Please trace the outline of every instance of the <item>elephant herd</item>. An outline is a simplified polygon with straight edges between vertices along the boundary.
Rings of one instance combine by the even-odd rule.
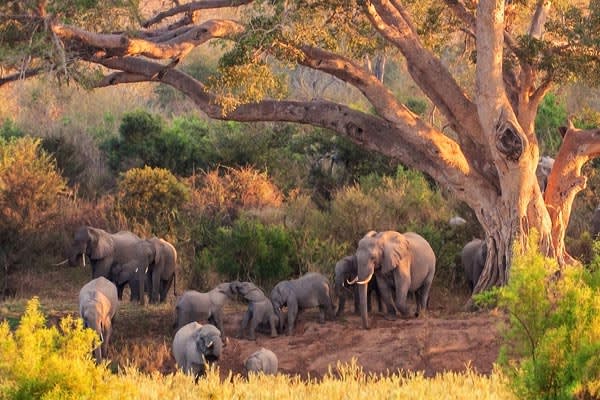
[[[345,257],[336,264],[333,285],[322,273],[310,272],[296,279],[281,281],[274,286],[269,296],[252,282],[233,281],[221,283],[208,292],[187,290],[177,298],[175,309],[174,336],[172,351],[179,368],[197,377],[203,374],[206,364],[219,360],[226,344],[224,328],[224,305],[229,301],[240,301],[248,305],[237,332],[238,337],[255,340],[257,331],[274,337],[284,332],[292,336],[300,310],[319,307],[319,323],[342,316],[346,300],[353,297],[356,313],[360,313],[363,328],[369,329],[370,300],[373,292],[385,319],[395,320],[399,313],[404,317],[421,316],[425,313],[435,272],[436,257],[429,243],[417,233],[381,232],[369,231],[359,242],[355,254]],[[143,305],[146,292],[151,302],[164,301],[175,278],[177,254],[173,246],[159,238],[142,239],[130,232],[123,231],[113,234],[93,227],[83,227],[76,231],[70,257],[71,264],[89,257],[92,269],[92,280],[82,287],[79,298],[79,311],[85,325],[98,333],[102,344],[93,352],[98,362],[106,356],[112,329],[112,321],[117,311],[125,284],[131,285],[131,299],[139,300]],[[466,275],[472,288],[475,284],[485,262],[485,242],[478,240],[465,245],[462,256]],[[272,351],[263,348],[248,357],[244,363],[247,372],[277,373],[277,357]],[[407,301],[409,293],[415,296],[416,310],[411,314]],[[333,301],[336,297],[338,301],[337,311]]]

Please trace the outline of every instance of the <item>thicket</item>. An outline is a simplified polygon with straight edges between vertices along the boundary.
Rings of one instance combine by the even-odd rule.
[[[331,399],[362,399],[368,392],[368,397],[374,399],[400,398],[407,399],[449,398],[514,399],[503,375],[495,371],[491,376],[479,375],[471,370],[461,373],[446,372],[427,379],[421,374],[400,372],[384,376],[368,374],[354,361],[346,365],[340,364],[322,379],[301,380],[298,376],[279,375],[275,376],[253,375],[247,378],[239,375],[231,375],[222,381],[217,370],[211,367],[206,376],[195,383],[194,378],[180,373],[164,375],[157,373],[149,375],[140,372],[133,368],[126,368],[115,374],[111,373],[105,364],[96,365],[91,355],[91,350],[98,337],[93,331],[83,328],[81,320],[67,316],[61,320],[58,327],[47,325],[38,300],[34,298],[30,302],[14,333],[5,320],[0,325],[0,398],[29,399],[141,399],[192,399],[205,398],[228,399],[234,398]]]
[[[526,249],[516,247],[508,285],[480,296],[480,300],[497,301],[498,306],[508,314],[508,323],[504,333],[505,342],[499,360],[517,397],[521,399],[594,399],[600,397],[600,256],[596,256],[588,267],[570,266],[559,268],[555,260],[542,256],[535,248],[536,238],[532,237]],[[595,252],[600,251],[600,243],[596,243]]]

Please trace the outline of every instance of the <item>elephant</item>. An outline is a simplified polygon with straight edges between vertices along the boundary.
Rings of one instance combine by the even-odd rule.
[[[470,290],[472,292],[477,283],[485,265],[487,254],[487,247],[486,242],[480,239],[474,239],[465,245],[461,252],[461,260],[466,279]]]
[[[381,232],[369,231],[359,242],[356,254],[358,266],[358,273],[356,278],[351,282],[360,285],[359,292],[361,316],[363,328],[368,329],[367,296],[367,286],[374,274],[380,291],[389,314],[389,319],[395,319],[398,309],[404,317],[408,315],[407,298],[409,291],[415,294],[417,306],[416,317],[420,314],[421,310],[426,311],[429,295],[435,272],[436,257],[429,243],[422,237],[416,233],[410,232],[402,234],[395,231],[387,231]],[[395,300],[391,294],[392,286],[395,290]]]
[[[281,313],[281,308],[286,305],[288,310],[287,321],[287,334],[292,335],[298,312],[303,309],[319,306],[320,312],[319,323],[324,323],[326,313],[332,320],[334,317],[333,307],[331,297],[331,292],[328,279],[320,273],[310,272],[297,279],[281,281],[272,289],[270,296],[272,304],[279,321],[279,329],[283,332],[284,322]]]
[[[596,238],[600,232],[600,206],[598,206],[594,211],[591,221],[590,228],[590,233],[593,239],[597,239]]]
[[[118,309],[119,305],[117,294],[117,289],[114,283],[103,277],[99,277],[88,282],[80,289],[79,296],[79,313],[84,322],[84,326],[94,330],[99,336],[101,343],[94,351],[95,360],[99,363],[106,355],[112,332],[112,321]]]
[[[172,345],[172,351],[178,367],[182,369],[186,374],[193,374],[197,378],[205,374],[206,368],[206,364],[214,362],[219,360],[224,346],[221,337],[221,332],[213,325],[209,324],[203,325],[193,321],[181,327],[175,334]]]
[[[247,373],[262,373],[266,375],[276,375],[278,368],[278,359],[276,355],[270,350],[262,348],[249,356],[244,362],[245,369]]]
[[[177,330],[192,321],[206,320],[213,324],[224,334],[223,325],[222,309],[225,303],[228,299],[234,299],[235,296],[230,289],[230,283],[221,283],[209,292],[202,293],[194,290],[185,291],[179,298],[176,305],[176,320],[174,325]]]
[[[547,156],[542,156],[538,162],[536,169],[536,175],[541,192],[544,193],[546,189],[547,185],[548,178],[555,162],[554,158]]]
[[[342,316],[345,308],[346,299],[350,297],[354,299],[354,310],[357,315],[360,311],[359,303],[358,286],[347,284],[350,280],[357,276],[357,262],[356,255],[352,255],[343,258],[335,264],[334,281],[334,292],[338,300],[338,307],[336,313],[336,317]],[[378,308],[381,313],[383,306],[378,288],[375,281],[371,281],[368,285],[367,304],[369,312],[371,309],[371,297],[374,292],[378,303]]]
[[[269,298],[265,295],[263,291],[254,284],[250,282],[244,282],[234,281],[230,283],[230,289],[232,293],[243,297],[248,304],[248,308],[242,320],[238,336],[242,338],[249,324],[249,340],[255,340],[255,331],[263,327],[269,327],[271,337],[277,337],[277,327],[279,323],[278,317]]]
[[[166,299],[169,289],[173,284],[174,295],[177,296],[175,288],[176,282],[177,252],[173,245],[161,238],[154,237],[146,240],[153,247],[153,258],[146,273],[144,285],[149,296],[150,303],[163,303]],[[137,289],[139,288],[138,275],[134,274],[131,278],[130,282],[131,290],[131,299],[139,300],[139,293]]]
[[[76,265],[80,256],[84,267],[86,256],[90,259],[92,270],[92,280],[101,276],[110,280],[117,285],[119,299],[122,299],[123,288],[130,281],[133,274],[137,274],[139,278],[137,282],[139,293],[144,293],[144,275],[154,257],[154,252],[150,245],[133,233],[128,231],[122,231],[112,234],[100,229],[87,226],[82,226],[76,231],[69,255],[69,264]],[[145,297],[140,295],[140,304],[145,304]]]

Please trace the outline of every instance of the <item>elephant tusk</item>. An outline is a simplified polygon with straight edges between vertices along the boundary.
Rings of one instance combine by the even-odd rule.
[[[352,285],[356,283],[357,281],[358,283],[358,276],[356,276],[352,281],[346,280],[346,282],[348,285]]]
[[[61,262],[54,264],[51,265],[53,266],[60,266],[66,264],[69,260],[70,259],[66,259]]]
[[[211,341],[207,344],[207,348],[211,348],[213,346],[214,342],[212,341]]]
[[[363,281],[357,281],[356,284],[361,285],[363,285],[368,284],[372,277],[373,273],[372,273]]]
[[[83,267],[85,268],[86,266],[86,259],[85,254],[82,254]]]

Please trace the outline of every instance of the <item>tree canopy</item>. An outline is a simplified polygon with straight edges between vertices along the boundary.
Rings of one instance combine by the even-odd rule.
[[[600,130],[566,129],[544,194],[537,184],[535,173],[540,154],[534,126],[537,109],[546,94],[556,85],[578,79],[594,84],[599,78],[600,1],[575,2],[480,0],[408,1],[392,0],[270,0],[203,0],[181,3],[177,1],[146,19],[135,0],[32,0],[4,2],[0,7],[0,85],[48,72],[63,80],[74,79],[90,88],[144,81],[165,83],[184,93],[210,118],[244,121],[287,121],[327,128],[358,143],[392,157],[431,176],[472,208],[487,235],[488,261],[475,291],[506,282],[512,255],[511,248],[514,240],[525,240],[534,227],[540,234],[540,248],[563,263],[573,262],[563,244],[574,196],[586,185],[581,166],[600,153]],[[365,112],[347,104],[319,99],[297,99],[286,89],[285,76],[298,65],[331,76],[357,89],[372,108]],[[443,116],[440,126],[410,111],[365,60],[386,55],[403,57],[412,80]],[[224,49],[217,73],[201,79],[184,72],[180,63],[195,49],[210,42],[220,43]],[[447,59],[448,50],[460,46],[466,56],[460,59],[463,67],[472,66],[474,74],[459,78]],[[236,18],[217,18],[209,11],[226,8]]]

